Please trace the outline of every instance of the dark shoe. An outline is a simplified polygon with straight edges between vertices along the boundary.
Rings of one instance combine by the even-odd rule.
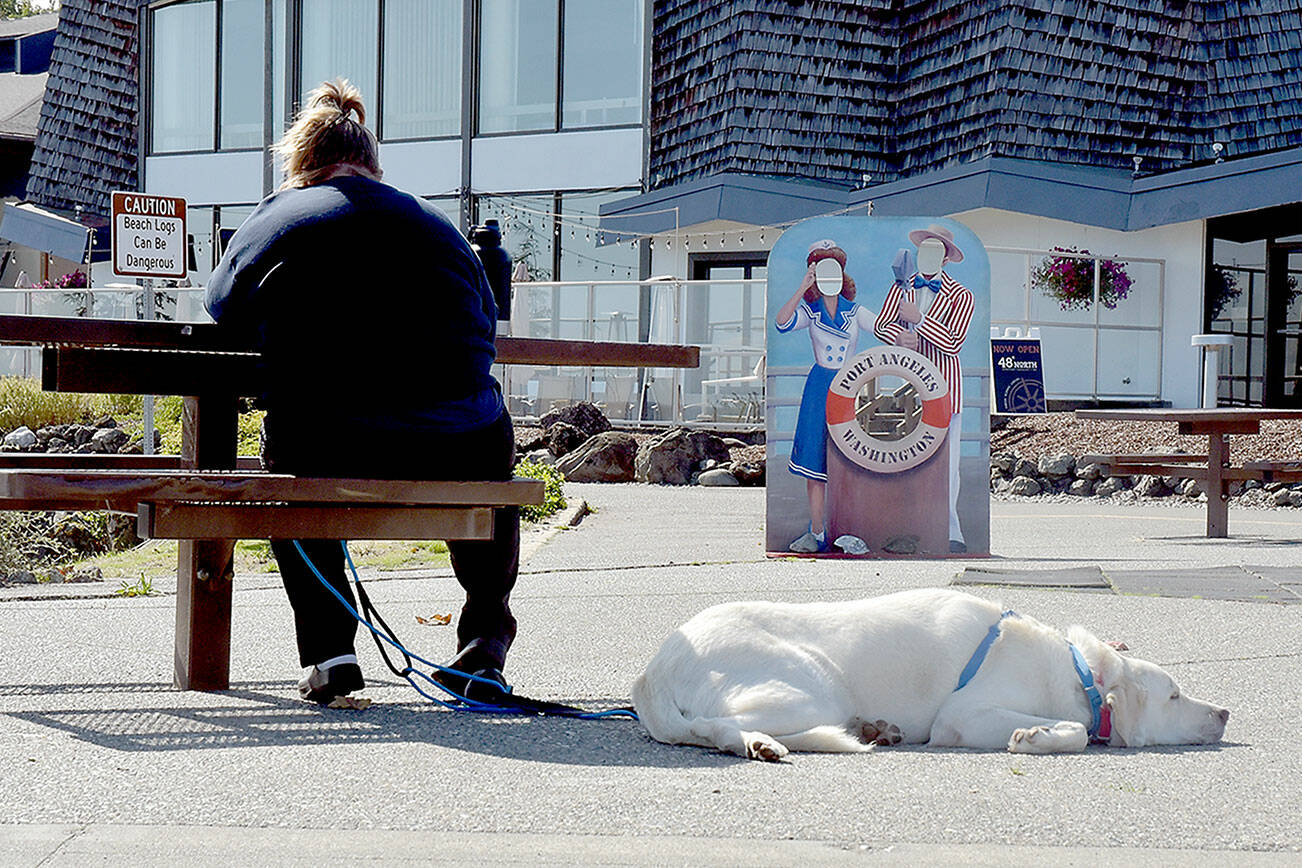
[[[338,697],[361,689],[365,686],[360,667],[353,663],[340,663],[321,671],[317,666],[313,666],[305,678],[300,681],[298,687],[300,695],[303,699],[323,705],[328,704]]]
[[[950,540],[949,547],[951,553],[967,553],[967,548],[964,542],[954,540]]]

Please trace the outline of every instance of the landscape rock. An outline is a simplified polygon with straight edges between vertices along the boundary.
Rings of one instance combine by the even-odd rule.
[[[714,486],[723,487],[740,485],[739,481],[729,469],[717,467],[701,472],[697,480],[698,484],[704,486]]]
[[[8,574],[6,581],[13,584],[34,584],[38,583],[37,576],[32,572],[28,570],[17,570]]]
[[[763,486],[766,481],[766,465],[764,461],[734,461],[729,466],[729,470],[742,486]]]
[[[632,435],[612,430],[591,438],[556,462],[556,466],[570,482],[629,482],[635,479],[635,460],[638,448],[637,441]]]
[[[724,463],[730,459],[728,448],[718,436],[704,431],[678,428],[641,445],[635,460],[636,480],[660,484],[689,484],[693,474],[704,460],[711,459]]]
[[[1073,480],[1068,489],[1069,493],[1076,496],[1088,497],[1093,495],[1096,483],[1095,480],[1084,478]]]
[[[1075,457],[1067,453],[1061,453],[1053,456],[1042,456],[1038,459],[1037,468],[1040,474],[1052,477],[1063,477],[1073,475],[1076,467]]]
[[[1281,488],[1273,493],[1271,501],[1274,506],[1287,506],[1292,505],[1291,502],[1292,491],[1286,488]]]
[[[1031,476],[1016,476],[1011,482],[1009,489],[1010,493],[1023,496],[1033,496],[1041,493],[1042,487],[1040,483]]]
[[[1026,459],[1016,457],[1008,473],[1009,476],[1014,478],[1019,477],[1030,477],[1032,478],[1038,474],[1038,469],[1036,464]]]
[[[1091,462],[1077,466],[1075,473],[1079,479],[1096,480],[1106,475],[1108,470],[1108,465],[1096,462]]]
[[[115,453],[129,441],[129,435],[124,431],[115,427],[100,428],[93,434],[90,442],[96,452],[107,453]]]
[[[580,402],[550,411],[541,418],[540,425],[547,433],[556,423],[566,423],[582,431],[584,440],[613,429],[610,421],[600,409],[588,402]]]
[[[1109,477],[1099,481],[1095,487],[1094,494],[1099,497],[1108,496],[1119,492],[1125,490],[1124,477]]]
[[[1143,475],[1136,480],[1133,489],[1140,497],[1164,497],[1171,493],[1170,489],[1161,478],[1150,475]]]
[[[522,460],[545,465],[552,466],[556,464],[557,458],[551,452],[544,448],[528,452],[524,455]]]
[[[584,443],[589,438],[581,429],[569,423],[562,421],[557,421],[547,429],[546,434],[547,448],[553,456],[559,458],[568,454]]]
[[[14,447],[20,450],[28,449],[38,444],[38,439],[36,434],[27,426],[20,426],[4,436],[3,441],[3,445]]]

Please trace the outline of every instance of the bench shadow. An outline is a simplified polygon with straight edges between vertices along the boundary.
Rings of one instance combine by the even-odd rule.
[[[41,709],[0,712],[1,716],[60,731],[89,744],[124,752],[160,752],[240,748],[291,747],[328,744],[425,744],[510,759],[600,767],[721,768],[748,760],[704,750],[684,750],[655,742],[636,721],[623,718],[591,720],[523,715],[481,715],[451,711],[425,701],[377,702],[364,711],[322,708],[294,699],[295,681],[237,682],[231,690],[204,694],[202,700],[167,702],[166,693],[192,698],[198,694],[182,694],[166,683],[44,684],[0,684],[0,697],[165,694],[158,703],[140,704],[128,701],[120,707],[86,707],[68,703]],[[555,699],[613,708],[627,703],[624,699],[593,703],[592,699]],[[372,683],[376,687],[401,685],[400,681]]]

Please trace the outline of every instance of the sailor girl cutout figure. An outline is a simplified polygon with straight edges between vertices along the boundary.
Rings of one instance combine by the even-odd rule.
[[[811,244],[807,258],[807,269],[797,290],[777,313],[775,325],[780,334],[807,328],[814,359],[802,392],[789,468],[789,472],[805,478],[811,520],[808,530],[788,546],[790,551],[804,553],[824,552],[830,548],[825,526],[828,433],[826,411],[828,387],[847,359],[856,355],[859,331],[872,332],[876,315],[855,301],[856,292],[854,280],[845,271],[847,256],[834,240],[825,239]]]

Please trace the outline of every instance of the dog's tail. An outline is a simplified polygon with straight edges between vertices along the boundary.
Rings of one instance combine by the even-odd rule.
[[[634,681],[631,692],[633,704],[641,722],[653,738],[666,744],[686,744],[712,748],[742,756],[772,758],[761,752],[757,743],[776,743],[782,755],[789,750],[821,752],[864,752],[872,749],[842,726],[817,726],[798,732],[768,734],[743,730],[735,718],[687,718],[676,704],[668,681],[662,678],[649,678],[646,672]]]

